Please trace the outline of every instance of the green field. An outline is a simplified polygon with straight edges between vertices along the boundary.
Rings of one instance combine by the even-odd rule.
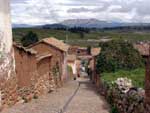
[[[13,33],[14,41],[19,42],[21,42],[20,41],[22,37],[23,36],[30,31],[32,31],[36,33],[40,39],[50,37],[55,37],[61,40],[66,40],[66,33],[68,36],[68,43],[71,44],[79,45],[84,46],[92,45],[93,46],[97,46],[98,44],[98,42],[88,42],[87,39],[94,39],[98,40],[105,37],[110,37],[110,38],[115,40],[122,39],[132,41],[149,40],[150,40],[150,32],[130,32],[110,31],[90,31],[89,33],[85,33],[84,36],[84,38],[81,38],[80,34],[76,33],[72,33],[68,31],[67,32],[64,30],[58,30],[48,29],[32,28],[19,28],[17,29],[13,29]]]
[[[133,85],[137,87],[141,87],[144,88],[144,83],[145,73],[145,69],[141,69],[143,68],[134,70],[130,71],[127,71],[121,70],[114,73],[102,73],[102,80],[109,83],[110,82],[114,81],[118,78],[122,77],[126,77],[132,80]]]

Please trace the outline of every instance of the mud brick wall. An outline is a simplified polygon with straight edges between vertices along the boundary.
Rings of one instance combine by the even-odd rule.
[[[51,60],[51,58],[46,58],[39,61],[37,60],[36,56],[37,55],[30,52],[25,50],[26,49],[14,47],[15,51],[16,66],[17,82],[18,86],[18,90],[17,90],[19,98],[19,102],[27,102],[34,98],[38,98],[41,95],[49,92],[55,89],[55,84],[54,79],[52,76],[50,68]]]
[[[37,50],[39,54],[48,53],[52,54],[51,62],[52,60],[51,64],[51,68],[52,72],[53,70],[56,66],[58,63],[60,76],[60,81],[59,81],[61,85],[61,82],[63,81],[61,81],[64,75],[65,76],[64,74],[63,76],[64,67],[63,69],[64,65],[63,66],[64,62],[64,58],[65,60],[64,56],[64,52],[63,52],[56,48],[47,44],[40,42],[42,43],[38,43],[38,44],[33,46],[32,49],[36,50],[36,52]],[[53,76],[55,76],[54,74]]]

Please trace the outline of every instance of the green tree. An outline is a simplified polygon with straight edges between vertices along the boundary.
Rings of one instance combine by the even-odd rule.
[[[79,32],[80,38],[83,39],[84,37],[84,32]]]
[[[135,69],[143,66],[143,60],[141,56],[138,51],[134,49],[133,45],[131,43],[124,41],[120,40],[118,41],[113,41],[102,43],[100,43],[100,47],[102,48],[101,54],[98,56],[97,61],[97,71],[100,72],[114,72],[120,69],[129,70]]]
[[[37,34],[32,32],[33,31],[29,31],[21,40],[22,45],[25,47],[26,47],[39,41]]]

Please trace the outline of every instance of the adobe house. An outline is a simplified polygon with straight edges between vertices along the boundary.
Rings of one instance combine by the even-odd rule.
[[[98,55],[100,54],[101,48],[91,48],[91,49],[89,52],[87,47],[82,48],[84,47],[74,46],[72,46],[70,47],[68,52],[69,56],[68,64],[73,65],[74,65],[74,62],[76,63],[76,73],[79,77],[80,73],[78,72],[80,72],[81,62],[83,60],[88,60],[90,62],[89,66],[92,72],[91,79],[93,82],[94,83],[99,84],[100,80],[99,82],[100,79],[98,74],[97,76],[96,69],[96,60]],[[76,56],[76,60],[74,61],[74,56]]]
[[[69,47],[68,45],[59,40],[56,40],[58,39],[51,37],[53,38],[46,38],[42,40],[37,43],[34,44],[27,48],[31,48],[37,51],[38,54],[50,53],[52,55],[51,60],[52,61],[51,64],[51,69],[49,70],[52,70],[52,74],[55,78],[57,75],[57,82],[58,84],[56,85],[60,87],[62,84],[61,82],[65,81],[67,78],[68,77],[67,72],[67,55]]]
[[[68,54],[73,54],[79,56],[81,56],[88,55],[88,51],[86,47],[75,46],[71,46],[68,51]]]
[[[51,59],[52,55],[50,53],[46,53],[40,54],[36,51],[33,49],[27,49],[21,46],[16,45],[14,44],[15,57],[16,63],[16,72],[18,83],[17,81],[18,87],[18,92],[20,97],[25,99],[28,100],[32,99],[34,96],[38,96],[48,92],[52,90],[55,86],[51,73]]]
[[[77,59],[76,55],[68,55],[67,58],[67,65],[71,67],[73,72],[73,76],[76,77],[77,75]]]

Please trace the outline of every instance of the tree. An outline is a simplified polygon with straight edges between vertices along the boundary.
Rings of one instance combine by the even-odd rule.
[[[134,49],[133,45],[131,43],[124,41],[121,40],[117,41],[113,41],[102,43],[100,43],[100,47],[102,48],[101,54],[98,56],[97,63],[97,71],[100,72],[114,72],[121,69],[125,70],[129,70],[138,68],[143,66],[143,60],[141,56],[138,51]]]
[[[25,47],[26,47],[39,41],[37,34],[32,32],[33,31],[29,31],[21,40],[22,45]]]
[[[80,38],[83,39],[84,37],[84,32],[79,32]]]

